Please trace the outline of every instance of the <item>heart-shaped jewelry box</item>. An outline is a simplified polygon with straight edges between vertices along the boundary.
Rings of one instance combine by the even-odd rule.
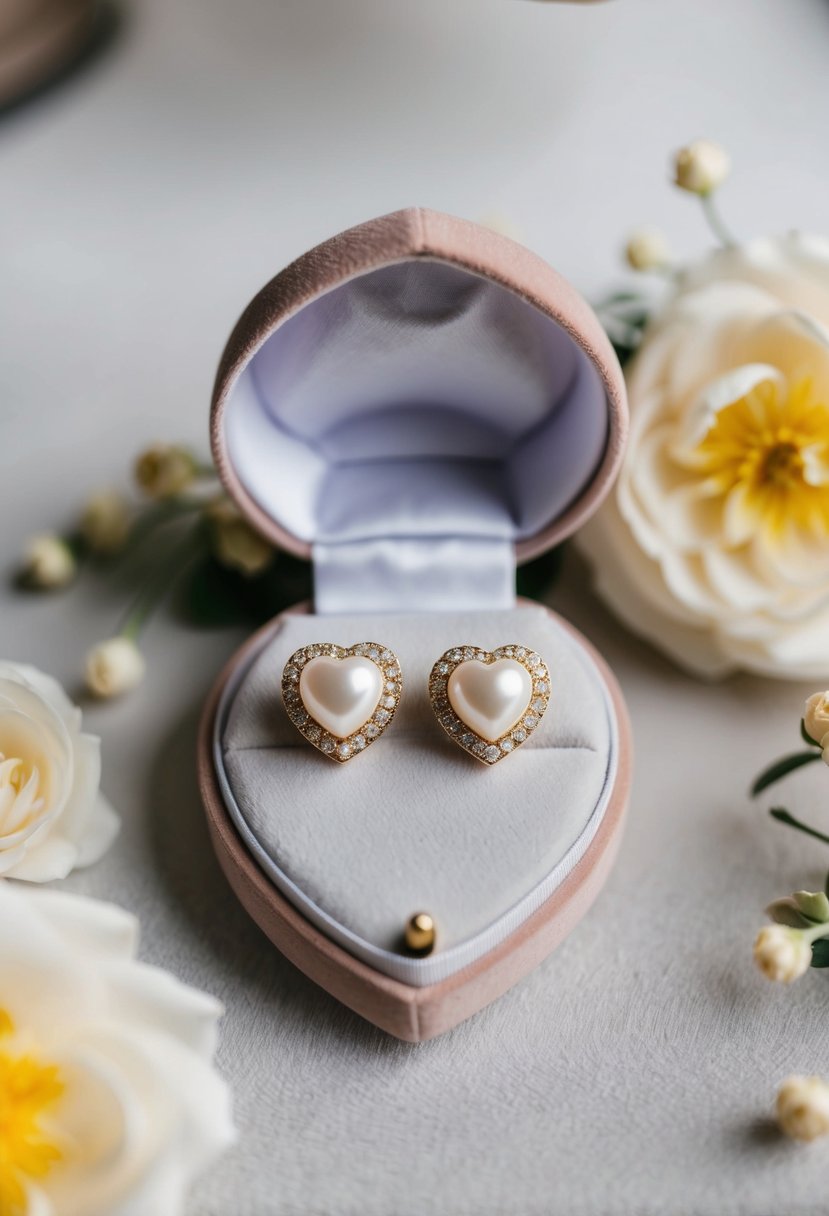
[[[515,566],[566,538],[594,511],[611,485],[622,455],[626,428],[624,385],[618,363],[594,314],[574,289],[527,249],[485,228],[429,210],[409,209],[360,225],[304,255],[261,289],[229,338],[217,375],[212,412],[212,447],[224,485],[251,523],[276,545],[313,560],[314,604],[282,613],[247,642],[222,672],[204,713],[199,750],[200,779],[211,836],[222,867],[239,899],[275,945],[312,979],[358,1013],[403,1040],[422,1041],[444,1032],[505,992],[566,937],[595,898],[615,857],[630,788],[631,741],[622,695],[604,661],[575,629],[541,605],[515,601]],[[549,701],[531,736],[501,762],[488,765],[452,736],[451,713],[436,719],[429,693],[441,697],[438,659],[493,661],[520,650],[548,672]],[[299,674],[289,658],[311,659],[322,642],[335,657],[387,648],[403,677],[394,723],[348,764],[334,763],[300,733],[316,730],[291,689]],[[404,926],[415,913],[428,912],[437,926],[436,947],[424,957],[406,951]]]

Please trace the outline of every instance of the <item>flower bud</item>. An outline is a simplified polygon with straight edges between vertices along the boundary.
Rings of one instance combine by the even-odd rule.
[[[627,243],[625,250],[626,260],[633,269],[639,271],[645,271],[661,269],[670,263],[670,249],[666,238],[661,231],[654,229],[642,229],[633,233]]]
[[[753,954],[756,965],[767,978],[776,982],[789,983],[803,975],[810,967],[812,955],[811,945],[801,931],[779,924],[772,924],[761,929],[755,941]]]
[[[92,552],[102,555],[110,555],[119,551],[125,543],[129,533],[131,520],[129,504],[119,493],[109,490],[103,490],[92,496],[87,502],[80,521],[80,532]]]
[[[685,190],[703,196],[707,195],[719,187],[729,174],[731,166],[731,160],[725,149],[718,144],[701,138],[679,150],[675,158],[675,184]]]
[[[782,1131],[787,1135],[798,1140],[811,1141],[821,1136],[829,1134],[829,1086],[821,1077],[792,1075],[783,1082],[778,1092],[776,1104],[777,1121]]]
[[[232,502],[226,498],[220,498],[209,505],[206,514],[211,524],[214,554],[223,565],[240,571],[250,577],[257,575],[264,571],[274,558],[274,550],[247,522]]]
[[[143,656],[134,642],[126,636],[117,636],[99,643],[91,649],[86,658],[85,679],[88,690],[100,698],[115,697],[135,688],[143,679],[146,665]]]
[[[71,549],[61,538],[53,534],[42,534],[32,538],[28,543],[25,550],[21,576],[25,583],[31,587],[44,590],[52,590],[64,587],[72,580],[76,572],[76,563]]]
[[[164,499],[175,496],[189,486],[196,477],[197,469],[196,463],[191,453],[179,446],[156,444],[143,452],[136,461],[134,470],[136,480],[140,488],[149,498]]]
[[[806,732],[814,741],[822,746],[829,735],[829,691],[813,693],[806,701],[803,716],[803,721]]]

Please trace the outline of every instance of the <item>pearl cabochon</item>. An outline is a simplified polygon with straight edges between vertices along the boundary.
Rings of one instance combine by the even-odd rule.
[[[493,663],[486,664],[478,660],[465,661],[455,668],[447,681],[447,693],[450,704],[459,718],[483,739],[492,742],[504,735],[517,723],[529,706],[533,690],[532,679],[528,670],[514,659],[500,659]]]
[[[338,739],[345,739],[366,723],[378,705],[383,688],[383,677],[381,671],[368,657],[356,656],[340,659],[323,656],[310,660],[302,670],[299,685],[300,695],[307,711],[326,730]]]

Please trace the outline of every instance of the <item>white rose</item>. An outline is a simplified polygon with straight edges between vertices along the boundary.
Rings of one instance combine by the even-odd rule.
[[[131,512],[129,504],[123,496],[112,490],[103,490],[92,496],[86,503],[80,522],[80,531],[89,548],[95,553],[103,555],[110,555],[118,552],[124,545],[128,536],[131,524]]]
[[[64,877],[74,868],[86,866],[98,860],[109,847],[118,831],[118,818],[99,792],[101,767],[99,739],[81,731],[81,713],[67,697],[60,685],[51,677],[28,665],[0,663],[0,875],[42,883]]]
[[[699,139],[680,149],[675,158],[675,182],[680,188],[703,196],[711,193],[727,178],[731,167],[730,157],[723,147],[711,140]]]
[[[64,587],[74,578],[76,571],[76,562],[71,550],[64,540],[54,534],[42,534],[31,538],[25,548],[21,573],[23,580],[31,587],[44,590],[55,590]]]
[[[645,271],[657,269],[667,266],[671,258],[670,248],[666,238],[663,233],[655,229],[642,229],[632,234],[625,247],[625,256],[630,266],[637,271]]]
[[[117,636],[97,644],[88,653],[85,666],[85,680],[89,691],[102,699],[121,695],[138,686],[144,677],[146,664],[143,656],[135,643],[127,636]]]
[[[778,924],[772,924],[760,930],[754,944],[754,959],[757,966],[768,979],[782,983],[791,983],[805,973],[811,965],[812,951],[810,942],[801,931]]]
[[[135,462],[134,471],[138,486],[149,497],[160,500],[174,497],[190,486],[197,476],[197,465],[191,453],[185,449],[176,445],[156,444],[142,452]]]
[[[111,905],[76,896],[0,883],[0,1176],[0,1212],[25,1216],[177,1216],[190,1183],[234,1138],[228,1089],[212,1067],[220,1007],[215,1000],[183,985],[163,971],[136,962],[137,924],[133,917]]]
[[[829,675],[829,240],[794,234],[718,251],[685,273],[673,298],[646,331],[643,343],[627,374],[631,411],[630,445],[616,492],[583,535],[601,594],[626,623],[697,674],[719,676],[739,668],[781,677]]]
[[[816,743],[824,745],[824,740],[829,741],[829,691],[813,693],[807,700],[805,704],[803,720],[806,732]]]
[[[777,1120],[782,1131],[787,1135],[798,1140],[809,1141],[829,1134],[829,1085],[819,1077],[793,1075],[784,1081],[778,1092],[776,1106]]]

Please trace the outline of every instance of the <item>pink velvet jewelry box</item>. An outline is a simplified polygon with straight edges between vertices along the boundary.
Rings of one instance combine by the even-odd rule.
[[[618,846],[629,790],[632,743],[624,703],[609,668],[580,634],[545,607],[515,599],[515,564],[558,544],[591,515],[611,486],[623,452],[627,412],[621,371],[596,317],[574,289],[527,249],[474,223],[412,208],[360,225],[304,255],[261,289],[229,338],[217,375],[211,421],[214,454],[224,485],[248,518],[269,540],[314,562],[315,603],[280,615],[240,649],[219,677],[203,717],[199,751],[200,780],[213,846],[236,895],[274,944],[307,975],[359,1014],[404,1040],[421,1041],[443,1033],[499,996],[537,964],[570,932],[601,889]],[[394,723],[375,745],[346,765],[334,764],[303,740],[281,706],[280,677],[289,655],[317,641],[348,646],[371,639],[391,648],[400,658],[404,689]],[[431,664],[450,646],[471,645],[490,650],[512,642],[537,651],[549,667],[552,699],[540,726],[516,753],[490,770],[457,747],[435,721],[426,693]],[[413,957],[401,945],[408,916],[425,909],[438,923],[437,946],[427,957]]]

